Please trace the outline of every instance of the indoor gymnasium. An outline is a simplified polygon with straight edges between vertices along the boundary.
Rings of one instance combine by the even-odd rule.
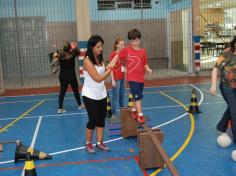
[[[127,176],[236,176],[236,18],[236,0],[231,0],[0,0],[0,176],[9,176]]]

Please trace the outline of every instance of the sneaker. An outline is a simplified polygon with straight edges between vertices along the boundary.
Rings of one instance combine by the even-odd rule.
[[[99,144],[97,142],[96,147],[96,148],[101,150],[105,152],[110,152],[111,151],[109,147],[105,146],[102,142]]]
[[[86,151],[89,153],[95,154],[96,152],[92,144],[93,143],[87,143],[85,146]]]
[[[114,115],[113,116],[112,114],[111,119],[116,119],[118,117]]]
[[[138,123],[142,124],[146,123],[145,122],[144,116],[138,116]]]
[[[66,110],[64,109],[58,109],[58,112],[56,113],[61,114],[66,112]]]
[[[77,108],[80,109],[84,109],[86,107],[84,106],[86,105],[82,104]]]
[[[134,120],[137,120],[139,116],[138,117],[137,111],[132,111],[131,114]]]

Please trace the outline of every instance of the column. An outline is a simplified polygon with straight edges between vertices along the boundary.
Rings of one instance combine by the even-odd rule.
[[[193,55],[195,66],[195,72],[197,75],[200,71],[200,0],[192,0],[192,26],[193,44]]]

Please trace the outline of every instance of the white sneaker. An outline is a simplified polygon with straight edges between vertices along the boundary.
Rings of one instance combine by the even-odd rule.
[[[61,114],[66,112],[66,110],[64,109],[58,109],[58,112],[56,113]]]
[[[80,109],[84,109],[86,107],[84,106],[86,105],[82,104],[77,108]]]
[[[113,116],[112,114],[111,119],[116,119],[118,117],[114,115]]]

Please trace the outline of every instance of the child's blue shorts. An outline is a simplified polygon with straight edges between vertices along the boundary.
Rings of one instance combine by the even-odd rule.
[[[130,90],[134,98],[134,101],[137,101],[142,99],[143,97],[143,93],[144,83],[141,83],[133,81],[129,81]]]

